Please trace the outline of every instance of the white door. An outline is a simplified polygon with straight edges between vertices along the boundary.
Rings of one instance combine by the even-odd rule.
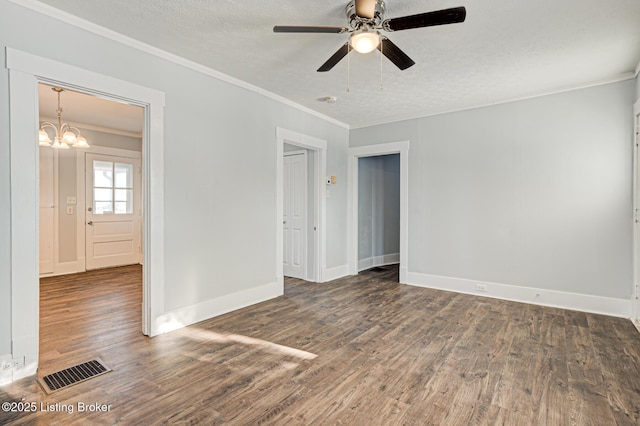
[[[39,271],[40,275],[54,273],[54,213],[55,208],[54,197],[54,150],[48,147],[40,147],[39,168],[39,181],[40,185],[39,210]]]
[[[140,231],[140,159],[86,153],[85,161],[86,183],[86,270],[140,263],[141,244]]]
[[[307,210],[307,162],[306,153],[298,153],[290,156],[285,153],[283,164],[284,204],[283,214],[284,264],[283,272],[285,276],[297,278],[306,279],[306,240],[307,228],[306,224]]]

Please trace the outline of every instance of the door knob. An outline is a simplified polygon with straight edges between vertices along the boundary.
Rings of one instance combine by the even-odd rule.
[[[93,221],[89,221],[87,224],[91,226],[93,226]]]
[[[93,208],[92,210],[92,207],[88,207],[87,210],[90,212],[92,212]]]

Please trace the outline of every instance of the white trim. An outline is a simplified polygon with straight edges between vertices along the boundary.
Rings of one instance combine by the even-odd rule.
[[[632,294],[632,311],[631,316],[632,320],[636,326],[640,326],[640,221],[640,185],[638,181],[640,178],[639,174],[640,164],[640,151],[638,145],[640,141],[640,100],[639,98],[633,106],[634,141],[633,146],[633,192],[633,216],[634,220],[633,229],[633,271]]]
[[[85,200],[86,196],[85,182],[86,178],[85,165],[85,153],[81,150],[76,150],[76,213],[76,233],[77,237],[76,242],[78,266],[81,268],[81,271],[86,271],[86,207],[85,209],[86,204]],[[93,146],[89,149],[95,149]]]
[[[408,195],[409,173],[409,167],[408,154],[410,141],[401,141],[358,147],[349,149],[348,170],[349,181],[348,212],[348,242],[347,246],[349,274],[357,274],[358,270],[358,158],[365,157],[392,154],[400,154],[400,271],[399,281],[404,284],[407,278],[408,264],[408,217],[409,199]]]
[[[165,333],[205,320],[239,309],[281,296],[280,284],[276,282],[270,283],[226,295],[164,313],[156,319],[155,329],[160,333]]]
[[[609,78],[587,83],[563,88],[555,90],[546,91],[526,96],[510,98],[482,104],[473,105],[465,107],[433,112],[418,112],[393,116],[388,114],[386,118],[379,120],[350,124],[350,129],[356,129],[363,128],[409,120],[429,117],[471,110],[525,100],[583,89],[629,80],[635,78],[632,71]]]
[[[39,328],[38,241],[39,224],[37,210],[39,201],[37,134],[39,118],[37,84],[43,82],[140,106],[145,108],[145,129],[143,141],[145,177],[144,181],[145,205],[145,269],[143,275],[143,322],[144,332],[151,335],[157,334],[153,320],[164,311],[164,202],[163,197],[164,93],[152,89],[7,47],[6,52],[6,66],[9,70],[10,144],[11,184],[10,188],[11,210],[11,281],[12,351],[14,356],[25,357],[26,368],[37,369]]]
[[[614,316],[618,317],[629,318],[631,311],[631,305],[629,300],[582,294],[528,287],[456,278],[409,272],[408,277],[408,284],[416,286],[486,297],[513,301],[537,305],[553,307]],[[486,292],[476,291],[476,283],[486,286]]]
[[[279,127],[276,127],[276,260],[276,281],[281,287],[282,295],[284,291],[283,258],[283,167],[284,143],[315,151],[315,169],[317,190],[316,191],[315,215],[317,218],[316,258],[314,263],[316,272],[315,276],[317,282],[325,282],[324,272],[326,268],[326,188],[323,178],[326,174],[327,148],[327,141]]]
[[[324,281],[322,282],[327,282],[344,277],[349,275],[349,267],[346,263],[345,265],[341,265],[336,267],[330,268],[324,268],[323,275]]]
[[[77,259],[79,260],[68,262],[56,263],[54,267],[54,271],[51,273],[40,274],[40,278],[44,278],[57,276],[78,273],[85,272],[84,265],[84,259]]]
[[[385,265],[398,264],[400,261],[400,253],[394,253],[392,254],[387,254],[379,256],[369,257],[371,258],[362,259],[358,261],[358,272],[374,267],[387,266]]]
[[[62,22],[90,32],[127,46],[182,66],[192,70],[261,95],[341,127],[348,129],[349,125],[271,92],[213,69],[129,37],[53,7],[35,0],[9,0],[10,2],[42,14]]]

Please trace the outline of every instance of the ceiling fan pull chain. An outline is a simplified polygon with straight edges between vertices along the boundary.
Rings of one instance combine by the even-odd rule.
[[[379,47],[380,53],[380,91],[383,91],[383,59],[382,61],[383,55],[383,48],[384,44],[381,42]]]
[[[347,46],[347,87],[346,91],[347,93],[350,92],[350,54],[349,56],[350,50],[350,42]]]

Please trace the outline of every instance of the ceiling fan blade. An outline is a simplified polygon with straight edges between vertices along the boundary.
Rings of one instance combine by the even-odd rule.
[[[375,12],[376,0],[355,0],[355,4],[356,14],[360,17],[369,19],[373,19]]]
[[[415,62],[399,48],[386,37],[382,37],[381,42],[378,46],[378,50],[392,62],[401,70],[405,70],[415,64]]]
[[[408,16],[383,20],[382,27],[387,31],[395,31],[433,26],[441,25],[464,22],[466,15],[466,11],[465,7],[458,7],[447,9]]]
[[[333,33],[340,34],[349,30],[345,27],[316,26],[274,26],[272,30],[276,33]]]
[[[347,42],[330,57],[316,72],[325,72],[330,70],[343,58],[349,53],[349,43]]]

